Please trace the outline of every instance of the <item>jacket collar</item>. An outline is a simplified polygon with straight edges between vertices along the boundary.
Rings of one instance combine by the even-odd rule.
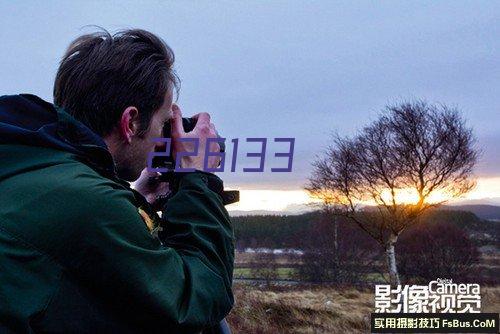
[[[67,113],[61,108],[55,107],[57,115],[57,134],[62,140],[69,144],[77,150],[82,158],[90,165],[99,172],[105,176],[117,180],[118,178],[114,162],[105,142],[100,136],[96,134],[86,126]]]

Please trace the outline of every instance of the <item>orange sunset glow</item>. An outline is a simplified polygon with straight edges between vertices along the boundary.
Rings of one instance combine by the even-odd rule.
[[[241,189],[241,197],[240,202],[228,206],[228,211],[251,211],[255,210],[272,211],[279,211],[284,213],[298,209],[302,210],[307,209],[307,204],[317,202],[318,200],[311,198],[305,190],[298,189],[296,190],[249,190]],[[476,186],[473,190],[462,197],[449,200],[449,196],[441,192],[436,192],[429,198],[429,202],[433,203],[447,201],[451,204],[467,200],[487,200],[500,198],[500,177],[492,178],[479,178]],[[405,203],[413,203],[417,201],[417,194],[410,191],[401,191],[396,195],[400,202]]]

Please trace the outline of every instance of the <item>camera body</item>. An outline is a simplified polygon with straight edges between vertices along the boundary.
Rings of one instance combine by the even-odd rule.
[[[169,156],[165,157],[156,157],[153,161],[153,167],[158,168],[166,168],[172,171],[175,169],[175,158],[173,154],[173,145],[170,145],[170,149]],[[193,118],[182,118],[182,122],[183,128],[185,132],[191,132],[195,128],[197,120]],[[171,131],[171,122],[166,122],[163,129],[163,138],[172,138]],[[225,145],[223,142],[219,142],[220,152],[225,152]]]
[[[171,143],[170,147],[170,151],[168,156],[156,156],[153,160],[151,165],[155,168],[164,168],[169,171],[161,173],[160,179],[167,182],[171,183],[175,177],[175,158],[173,154],[173,146]],[[239,201],[239,191],[235,190],[222,190],[222,196],[224,205],[234,203]],[[185,132],[191,132],[195,128],[197,120],[193,118],[182,118],[183,128]],[[163,129],[163,138],[172,138],[172,131],[170,122],[166,122]],[[225,152],[225,145],[223,142],[219,142],[220,152]],[[219,138],[221,137],[217,135]]]

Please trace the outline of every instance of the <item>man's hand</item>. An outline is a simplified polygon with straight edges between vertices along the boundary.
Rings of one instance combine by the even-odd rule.
[[[135,181],[134,185],[134,189],[144,196],[149,203],[154,206],[160,196],[165,196],[169,191],[169,187],[168,182],[163,182],[159,180],[160,173],[154,172],[149,172],[146,167],[141,173],[140,177]]]
[[[206,143],[208,138],[217,138],[217,134],[214,124],[210,122],[210,115],[207,113],[200,113],[191,117],[197,120],[195,128],[191,132],[185,133],[182,123],[182,114],[179,106],[174,103],[172,107],[173,115],[171,122],[172,127],[173,150],[174,158],[178,152],[194,152],[194,143],[190,141],[182,142],[176,139],[183,138],[196,138],[199,142],[198,152],[197,156],[183,156],[180,163],[182,168],[190,168],[200,170],[204,170],[204,162],[206,151]],[[156,172],[149,172],[146,167],[141,173],[140,177],[135,181],[134,188],[145,197],[149,204],[154,205],[160,196],[165,196],[169,191],[168,183],[160,181],[160,174]],[[209,156],[207,166],[209,168],[216,168],[220,162],[219,156]],[[210,152],[219,152],[220,148],[217,142],[210,143]]]
[[[182,123],[182,114],[180,108],[174,103],[172,107],[173,115],[171,122],[172,126],[173,152],[174,158],[178,152],[194,152],[194,143],[190,141],[182,142],[177,139],[183,138],[195,138],[199,140],[198,155],[196,156],[186,156],[181,158],[180,165],[183,168],[191,168],[199,170],[204,170],[204,162],[206,151],[206,143],[208,138],[217,138],[217,133],[214,124],[210,122],[210,115],[207,113],[200,113],[191,117],[197,120],[195,128],[191,132],[185,133]],[[219,165],[220,159],[218,156],[209,156],[207,166],[209,168],[215,168]],[[220,148],[218,142],[211,142],[209,150],[211,152],[219,152]]]

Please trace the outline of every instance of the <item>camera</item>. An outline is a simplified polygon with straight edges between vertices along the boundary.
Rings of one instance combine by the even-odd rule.
[[[152,167],[165,169],[167,171],[161,173],[160,180],[168,182],[172,184],[175,177],[175,158],[173,152],[173,146],[171,142],[169,156],[155,156],[152,161]],[[225,206],[239,201],[239,191],[235,190],[223,190],[221,195]],[[197,120],[194,118],[182,118],[182,124],[185,132],[190,132],[195,128]],[[163,138],[172,138],[171,131],[171,124],[169,120],[163,127]],[[220,152],[225,152],[225,146],[224,142],[218,142],[220,148]]]
[[[175,168],[175,158],[173,154],[173,146],[171,143],[170,148],[169,156],[165,157],[160,157],[162,158],[153,161],[153,166],[156,167],[166,168],[173,171]],[[190,132],[195,128],[197,120],[194,118],[182,118],[182,122],[183,128],[185,132]],[[170,121],[165,123],[163,130],[163,138],[172,138],[171,133],[171,125]],[[225,152],[225,146],[224,142],[218,142],[220,148],[220,152]],[[221,137],[218,135],[219,139]]]

